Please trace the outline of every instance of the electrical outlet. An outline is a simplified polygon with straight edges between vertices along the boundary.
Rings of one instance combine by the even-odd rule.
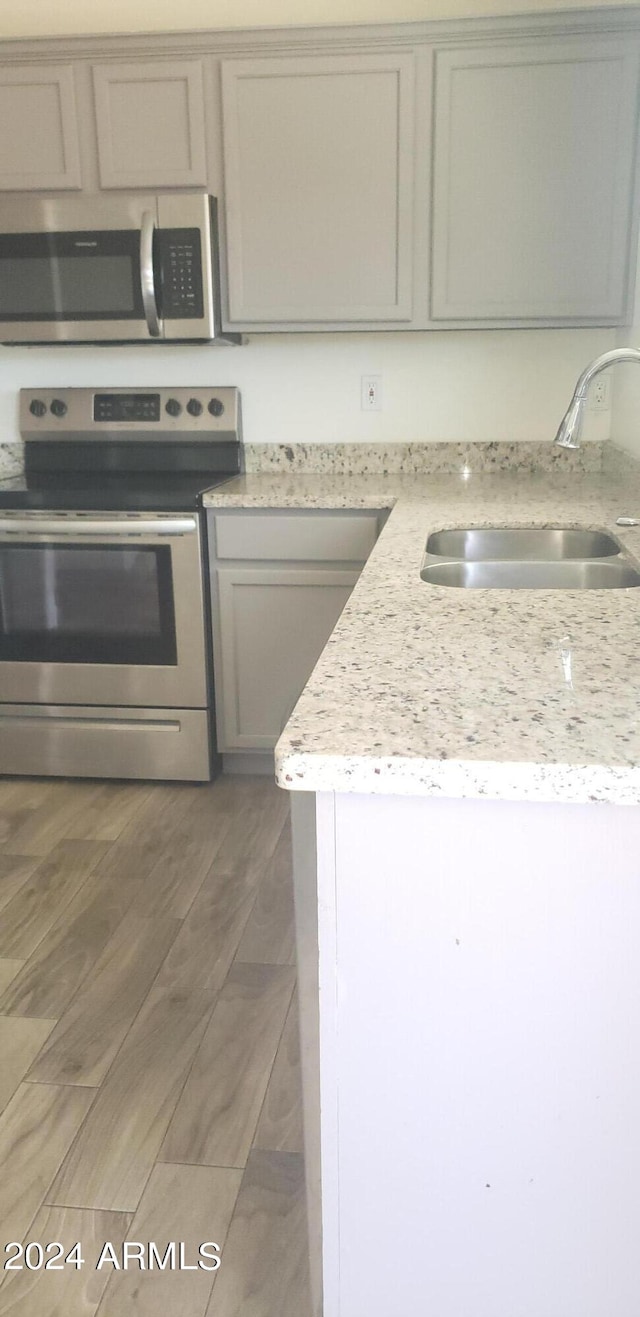
[[[361,409],[365,411],[382,411],[382,375],[363,375],[361,378]]]
[[[608,376],[602,375],[593,380],[589,390],[589,410],[596,412],[607,412],[610,408],[610,380]]]

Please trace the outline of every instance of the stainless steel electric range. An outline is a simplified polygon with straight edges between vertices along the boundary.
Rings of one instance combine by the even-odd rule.
[[[21,390],[20,428],[25,444],[25,475],[0,482],[0,773],[207,781],[219,767],[215,741],[203,492],[241,470],[240,398],[236,388],[202,388]]]

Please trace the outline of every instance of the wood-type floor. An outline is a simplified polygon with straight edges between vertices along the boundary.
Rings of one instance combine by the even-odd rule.
[[[265,778],[223,777],[205,787],[0,778],[0,1257],[0,1317],[309,1317],[288,797]],[[23,1270],[3,1269],[13,1255]]]

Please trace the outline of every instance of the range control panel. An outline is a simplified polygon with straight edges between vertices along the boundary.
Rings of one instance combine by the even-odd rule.
[[[20,390],[20,432],[24,440],[124,439],[129,435],[137,439],[170,440],[237,440],[241,438],[239,390],[229,386],[133,389],[119,388],[94,390],[85,388]]]

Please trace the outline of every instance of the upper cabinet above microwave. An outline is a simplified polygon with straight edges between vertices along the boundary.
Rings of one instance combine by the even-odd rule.
[[[632,309],[640,202],[637,165],[640,17],[629,8],[438,23],[98,38],[10,43],[0,44],[0,103],[5,127],[0,144],[0,191],[30,196],[70,192],[116,197],[120,191],[201,189],[220,199],[222,324],[226,331],[239,333],[628,325]]]
[[[194,60],[161,62],[157,61],[105,63],[93,66],[93,72],[100,186],[106,189],[116,188],[135,189],[142,187],[207,187],[203,73],[202,62]]]
[[[37,65],[0,66],[0,122],[3,126],[0,135],[0,189],[17,191],[78,189],[82,187],[75,80],[73,66],[61,64],[35,64]]]
[[[201,59],[130,61],[110,59],[102,62],[0,66],[0,120],[5,127],[0,139],[0,191],[52,191],[82,187],[86,190],[207,187],[205,72]]]

